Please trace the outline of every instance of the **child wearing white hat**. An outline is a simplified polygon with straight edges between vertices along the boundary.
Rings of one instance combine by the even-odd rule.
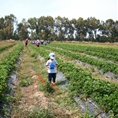
[[[50,59],[46,62],[46,65],[48,69],[48,81],[51,83],[55,84],[56,80],[57,66],[58,65],[57,61],[56,61],[54,56],[50,55]]]

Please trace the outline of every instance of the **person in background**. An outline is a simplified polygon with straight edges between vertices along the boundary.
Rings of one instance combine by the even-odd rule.
[[[40,43],[40,40],[38,38],[36,42],[37,47],[39,47]]]
[[[28,37],[25,41],[25,46],[29,45],[28,44]]]
[[[36,46],[39,47],[40,41],[37,39],[35,43]]]
[[[57,65],[58,65],[57,61],[56,61],[54,56],[50,56],[50,58],[46,63],[47,68],[48,70],[47,69],[48,73],[48,81],[54,85],[55,85],[56,81]]]

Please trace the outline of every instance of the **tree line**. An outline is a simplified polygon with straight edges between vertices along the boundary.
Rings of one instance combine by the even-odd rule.
[[[80,17],[78,19],[74,19],[70,20],[68,18],[59,16],[55,18],[54,18],[50,16],[42,16],[38,18],[34,17],[35,18],[29,18],[28,20],[24,19],[19,23],[18,22],[17,18],[12,14],[6,16],[3,18],[2,16],[0,19],[0,40],[14,39],[15,40],[23,40],[27,38],[31,39],[29,40],[34,40],[38,38],[40,39],[52,41],[84,41],[103,42],[118,42],[118,21],[114,21],[113,19],[109,19],[105,21],[99,21],[101,20],[94,18],[96,17],[90,17],[86,19],[84,19]]]

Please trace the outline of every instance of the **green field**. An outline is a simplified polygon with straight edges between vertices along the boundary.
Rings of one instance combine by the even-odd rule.
[[[4,108],[0,107],[1,115],[11,116],[13,118],[27,117],[30,118],[38,118],[42,117],[47,118],[93,118],[99,114],[99,112],[95,113],[89,113],[89,108],[84,111],[83,113],[75,98],[82,100],[86,104],[88,99],[92,99],[96,103],[103,113],[107,114],[109,118],[114,118],[118,116],[118,44],[103,43],[67,42],[53,42],[47,45],[41,45],[37,47],[32,44],[28,44],[26,48],[22,42],[14,42],[7,44],[2,42],[0,46],[0,103],[12,103],[9,114],[9,108]],[[50,52],[54,52],[56,55],[56,59],[58,62],[58,68],[57,76],[61,72],[66,80],[64,84],[62,76],[57,77],[57,82],[55,86],[50,86],[47,80],[47,70],[45,66],[48,56]],[[16,74],[16,83],[12,81],[11,85],[14,92],[13,96],[11,96],[8,84],[9,79],[11,74]]]

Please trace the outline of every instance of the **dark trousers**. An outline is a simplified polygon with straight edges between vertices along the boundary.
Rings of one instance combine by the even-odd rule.
[[[56,73],[48,73],[48,80],[51,84],[51,81],[55,82],[56,78]]]
[[[26,41],[25,45],[26,47],[28,43]]]

